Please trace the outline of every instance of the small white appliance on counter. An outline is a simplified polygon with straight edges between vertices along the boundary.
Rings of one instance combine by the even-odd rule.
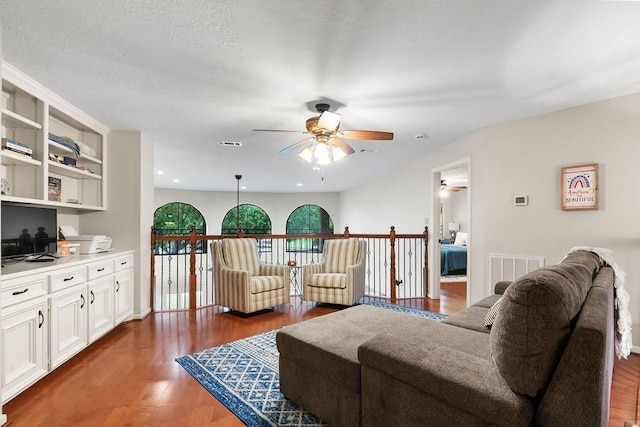
[[[63,238],[71,243],[75,243],[79,244],[79,253],[84,254],[94,254],[108,251],[111,248],[112,238],[105,235],[78,235],[73,226],[68,226],[60,225],[59,228]]]

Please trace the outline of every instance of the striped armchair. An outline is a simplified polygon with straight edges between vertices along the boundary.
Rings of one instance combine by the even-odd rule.
[[[283,266],[262,264],[258,258],[256,240],[251,238],[240,238],[236,239],[226,239],[221,242],[211,242],[211,251],[213,259],[214,281],[216,296],[216,304],[244,313],[251,313],[280,304],[288,303],[290,299],[289,291],[290,287],[288,266]]]
[[[320,264],[303,265],[303,296],[305,300],[344,305],[353,305],[365,294],[365,269],[366,241],[354,239],[325,240],[323,250],[324,262]]]

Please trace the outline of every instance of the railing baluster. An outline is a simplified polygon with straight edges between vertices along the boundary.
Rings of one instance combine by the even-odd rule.
[[[282,235],[253,235],[260,243],[259,259],[273,264],[284,265],[290,260],[295,260],[298,265],[317,263],[322,255],[322,248],[326,239],[345,238],[359,238],[367,241],[366,266],[366,291],[368,296],[389,298],[394,301],[400,298],[412,298],[426,295],[428,288],[428,267],[427,263],[428,231],[427,226],[422,234],[408,235],[397,234],[394,227],[390,228],[390,234],[352,234],[348,226],[342,234]],[[246,234],[240,229],[237,236],[198,235],[193,226],[188,235],[160,236],[152,230],[151,239],[151,300],[154,311],[198,308],[215,303],[215,279],[210,269],[212,265],[209,247],[212,240],[241,237]],[[288,250],[287,239],[299,239],[301,245],[298,250]],[[156,245],[160,248],[159,255],[155,255]],[[208,249],[198,252],[199,247]]]

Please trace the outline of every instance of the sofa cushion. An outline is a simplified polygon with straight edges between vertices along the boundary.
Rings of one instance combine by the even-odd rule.
[[[488,309],[492,307],[498,299],[500,299],[502,295],[500,294],[495,294],[484,298],[484,299],[480,300],[473,304],[471,305],[477,307],[482,307]]]
[[[572,322],[578,313],[591,286],[594,273],[599,267],[599,262],[593,262],[592,256],[580,254],[564,263],[539,269],[529,273],[514,282],[506,289],[501,302],[500,314],[496,319],[490,334],[490,343],[492,359],[498,370],[514,392],[534,397],[546,388],[571,332]]]
[[[479,307],[474,305],[458,312],[441,321],[442,323],[483,333],[487,333],[490,331],[484,327],[484,320],[487,313],[488,309],[483,307]]]

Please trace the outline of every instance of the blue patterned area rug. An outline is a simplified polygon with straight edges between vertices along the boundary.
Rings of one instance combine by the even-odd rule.
[[[327,426],[322,421],[282,395],[279,390],[278,353],[275,342],[276,329],[267,332],[175,359],[176,361],[198,381],[216,398],[228,408],[248,426],[293,426],[300,427]],[[441,314],[404,307],[382,302],[371,302],[367,304],[417,315],[439,321],[447,316]]]

